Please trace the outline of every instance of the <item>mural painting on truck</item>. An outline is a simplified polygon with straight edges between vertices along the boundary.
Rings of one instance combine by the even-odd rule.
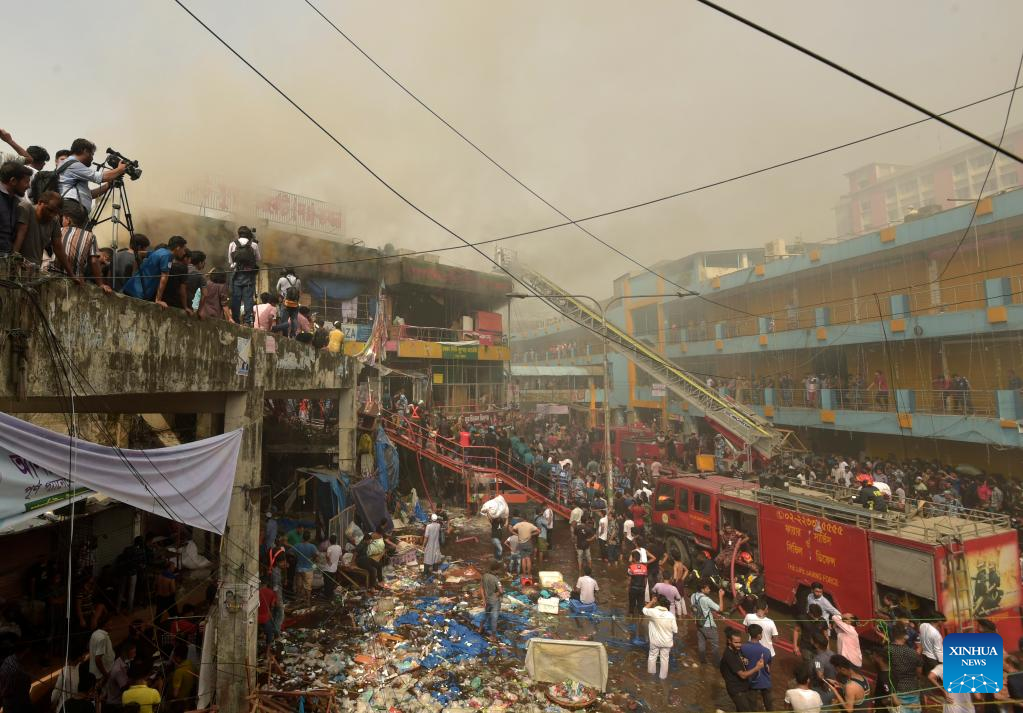
[[[962,631],[973,630],[973,622],[979,617],[993,620],[1008,647],[1014,647],[1023,635],[1023,624],[1020,619],[1021,594],[1019,556],[1015,532],[1009,530],[989,537],[966,540],[963,544],[944,549],[944,558],[936,568],[942,599],[942,608],[951,629]]]
[[[791,603],[795,601],[797,590],[814,582],[821,582],[839,607],[864,619],[873,617],[873,597],[871,579],[871,567],[866,530],[813,515],[761,504],[759,517],[761,550],[767,596],[778,601]]]

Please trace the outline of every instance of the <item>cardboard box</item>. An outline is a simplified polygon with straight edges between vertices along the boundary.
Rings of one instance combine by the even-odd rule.
[[[551,598],[539,598],[537,607],[539,612],[549,614],[558,614],[560,601],[556,596]]]
[[[541,571],[539,574],[539,579],[541,587],[546,588],[557,582],[564,582],[563,577],[561,573],[557,571]]]

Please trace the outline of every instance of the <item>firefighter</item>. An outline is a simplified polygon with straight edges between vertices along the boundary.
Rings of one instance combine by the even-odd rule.
[[[736,577],[735,585],[736,599],[732,611],[736,609],[741,605],[744,611],[749,612],[753,611],[757,600],[764,594],[764,586],[762,573],[759,566],[748,552],[742,552],[738,560],[749,568],[745,574]]]

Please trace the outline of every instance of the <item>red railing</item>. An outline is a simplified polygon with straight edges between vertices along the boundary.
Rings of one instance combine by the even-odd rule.
[[[559,516],[568,517],[571,510],[569,493],[559,489],[559,482],[548,473],[546,468],[541,472],[518,461],[496,447],[486,446],[461,446],[454,440],[441,437],[401,414],[386,411],[381,414],[386,432],[396,444],[410,449],[448,469],[467,475],[466,469],[493,477],[536,500],[550,506]]]

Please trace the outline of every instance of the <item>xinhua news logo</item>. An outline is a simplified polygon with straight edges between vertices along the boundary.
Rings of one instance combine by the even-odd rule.
[[[943,642],[942,680],[945,690],[951,693],[993,693],[1001,690],[1003,679],[1003,641],[1000,635],[991,633],[954,633],[946,636]]]

